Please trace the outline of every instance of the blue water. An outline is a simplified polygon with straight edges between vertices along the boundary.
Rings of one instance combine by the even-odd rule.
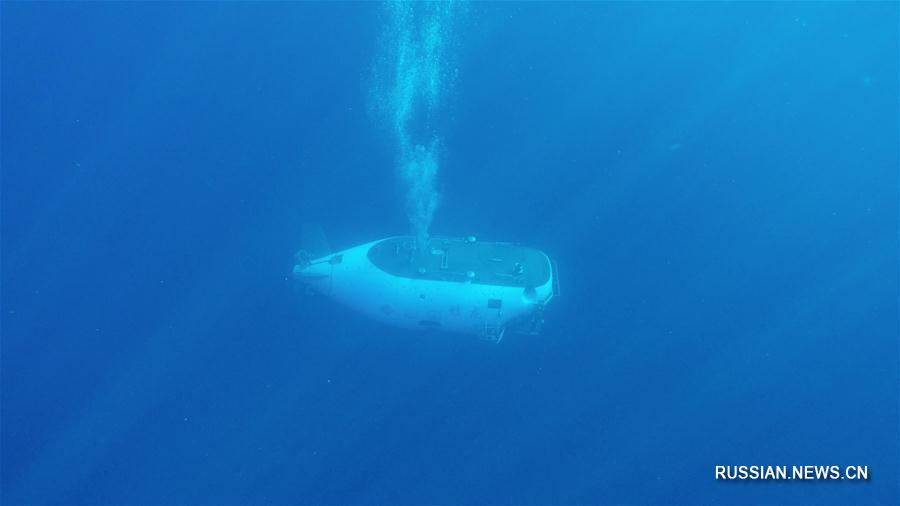
[[[473,3],[456,12],[442,39],[441,102],[420,125],[429,159],[437,201],[429,231],[535,245],[558,260],[563,296],[551,302],[540,337],[508,335],[498,346],[464,336],[422,334],[382,327],[319,297],[308,297],[287,278],[303,222],[321,222],[335,248],[411,231],[410,182],[398,173],[398,138],[372,106],[378,65],[391,22],[382,5],[348,3],[2,3],[2,397],[0,501],[9,504],[899,504],[898,431],[898,3]],[[726,482],[714,480],[714,465],[867,465],[868,482]]]

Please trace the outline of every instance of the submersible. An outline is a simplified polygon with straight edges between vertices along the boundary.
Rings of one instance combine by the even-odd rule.
[[[560,294],[556,265],[543,251],[513,243],[477,241],[475,237],[431,237],[422,241],[412,236],[396,236],[370,242],[337,252],[320,255],[301,250],[296,256],[292,274],[295,279],[355,310],[385,324],[410,329],[424,329],[476,335],[488,341],[499,342],[508,331],[535,334],[541,329],[545,307],[552,298]]]

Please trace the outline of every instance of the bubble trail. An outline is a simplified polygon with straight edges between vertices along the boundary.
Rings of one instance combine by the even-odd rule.
[[[379,117],[390,124],[390,130],[395,141],[398,171],[406,187],[406,210],[412,229],[420,246],[427,240],[429,228],[439,203],[436,181],[439,165],[441,142],[435,124],[442,98],[446,91],[448,79],[446,46],[455,7],[452,2],[389,2],[385,4],[387,19],[381,35],[381,46],[374,68],[373,77],[372,102]]]

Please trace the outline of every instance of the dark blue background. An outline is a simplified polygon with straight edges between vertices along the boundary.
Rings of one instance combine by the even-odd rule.
[[[898,504],[898,3],[708,3],[474,4],[463,10],[449,44],[458,73],[443,109],[442,201],[432,232],[525,242],[546,250],[559,261],[563,296],[552,303],[540,338],[511,336],[495,347],[464,336],[428,336],[381,327],[318,298],[303,297],[287,277],[302,222],[320,222],[337,248],[408,231],[390,136],[367,112],[369,78],[383,16],[376,4],[270,3],[2,3],[2,502],[13,504],[525,503]],[[715,464],[869,465],[869,482],[724,483],[713,480]]]

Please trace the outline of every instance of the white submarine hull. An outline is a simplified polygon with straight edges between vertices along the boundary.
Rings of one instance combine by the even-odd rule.
[[[415,237],[399,236],[371,242],[313,259],[300,255],[292,270],[295,279],[353,309],[387,325],[410,329],[425,329],[477,335],[486,340],[499,342],[508,330],[536,334],[542,326],[544,306],[559,293],[555,265],[542,251],[508,243],[479,242],[472,238],[429,238],[425,247],[417,247]]]

